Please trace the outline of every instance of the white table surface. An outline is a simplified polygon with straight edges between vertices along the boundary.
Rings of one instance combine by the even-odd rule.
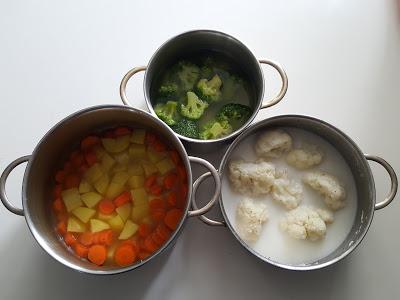
[[[334,0],[316,1],[200,1],[196,4],[188,1],[162,1],[157,5],[147,1],[4,1],[0,2],[0,74],[1,132],[0,169],[4,169],[11,160],[30,153],[46,131],[63,117],[80,109],[97,104],[120,103],[118,89],[121,78],[129,68],[145,64],[160,44],[172,36],[190,29],[207,28],[220,30],[232,34],[250,47],[257,57],[276,60],[284,66],[289,76],[289,92],[279,105],[259,113],[257,119],[288,113],[306,114],[320,118],[337,126],[353,138],[363,151],[385,157],[398,172],[400,165],[399,109],[400,105],[400,1],[367,0],[359,1]],[[390,206],[376,213],[371,228],[361,245],[348,257],[339,263],[326,269],[307,273],[291,272],[272,267],[251,256],[237,243],[228,229],[208,227],[195,219],[190,219],[172,251],[136,271],[114,277],[96,277],[80,274],[57,263],[40,248],[28,231],[24,218],[13,215],[4,208],[0,207],[0,299],[149,299],[259,299],[398,299],[400,292],[399,198],[395,200]],[[16,205],[20,205],[21,182],[24,166],[20,166],[12,175],[7,186],[8,195]],[[145,108],[141,74],[129,85],[128,94],[136,106]],[[389,180],[383,169],[373,164],[378,200],[384,197],[389,188]],[[265,66],[267,84],[266,95],[271,97],[279,88],[279,76]],[[209,158],[216,162],[220,156],[220,152]],[[213,214],[218,216],[218,207]]]

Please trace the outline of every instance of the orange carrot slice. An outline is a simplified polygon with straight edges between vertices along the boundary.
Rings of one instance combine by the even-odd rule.
[[[107,250],[105,246],[103,245],[94,245],[90,247],[87,254],[88,260],[95,264],[99,266],[104,264],[105,261],[107,256]]]
[[[94,234],[90,232],[83,232],[79,237],[79,241],[82,245],[87,246],[91,246],[94,242]]]
[[[122,245],[116,249],[114,256],[114,260],[117,265],[123,267],[130,265],[136,260],[137,255],[133,247],[129,245]]]
[[[99,233],[99,243],[109,246],[112,244],[113,240],[113,234],[112,230],[104,230]]]
[[[64,243],[65,241],[66,245],[71,246],[75,244],[76,243],[77,243],[76,237],[72,234],[68,232],[64,235]]]
[[[164,177],[163,184],[164,188],[168,190],[172,189],[176,184],[178,180],[178,176],[172,172]]]
[[[146,238],[149,234],[150,236],[151,230],[151,229],[149,225],[145,223],[141,223],[139,226],[138,231],[138,233],[141,237]]]
[[[115,198],[113,202],[115,203],[113,204],[117,207],[121,206],[131,201],[131,195],[129,191],[125,191]]]
[[[104,214],[111,214],[113,213],[115,209],[115,205],[114,204],[111,200],[106,199],[99,201],[99,211]]]
[[[92,135],[93,136],[88,136],[81,141],[81,148],[84,150],[88,149],[100,143],[100,138],[96,136]]]
[[[79,243],[77,243],[73,245],[74,252],[77,253],[75,254],[82,258],[87,258],[88,254],[88,248],[83,245]]]
[[[183,212],[181,209],[177,209],[176,208],[169,210],[166,214],[164,219],[164,223],[172,230],[175,230],[181,219],[183,214]]]
[[[129,128],[125,127],[119,127],[114,130],[114,135],[117,137],[131,134],[131,130]]]

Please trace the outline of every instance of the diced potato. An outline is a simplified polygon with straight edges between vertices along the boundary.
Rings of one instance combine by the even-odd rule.
[[[139,188],[144,186],[145,179],[144,176],[140,176],[134,175],[133,177],[132,175],[128,181],[129,186],[133,189]]]
[[[108,152],[112,153],[116,153],[121,152],[125,150],[129,147],[130,143],[130,136],[128,135],[123,135],[125,136],[118,137],[114,139],[115,138],[104,138],[102,139],[102,143],[104,147]]]
[[[67,231],[70,232],[85,232],[86,230],[86,228],[84,224],[74,217],[69,217],[67,225]]]
[[[102,175],[94,184],[95,189],[101,194],[105,194],[105,193],[107,190],[109,183],[109,177],[107,173],[106,173]]]
[[[115,213],[109,214],[105,214],[98,212],[97,217],[99,219],[103,221],[108,221],[115,217],[116,216],[118,215]]]
[[[117,215],[115,216],[109,220],[108,221],[109,224],[113,230],[117,230],[118,231],[122,230],[124,226],[124,222],[120,215]]]
[[[132,189],[131,191],[131,195],[134,206],[146,204],[148,203],[148,195],[145,189],[143,188],[139,188],[135,189]]]
[[[156,165],[160,173],[163,175],[167,173],[175,168],[175,164],[173,162],[170,158],[166,158],[156,163]]]
[[[73,210],[72,213],[74,215],[81,221],[84,223],[86,223],[95,215],[96,211],[92,209],[85,207],[78,207]]]
[[[127,203],[121,206],[116,208],[116,211],[121,218],[125,223],[129,217],[131,213],[132,205],[131,203]]]
[[[96,206],[99,201],[103,198],[103,196],[95,192],[87,192],[89,193],[82,194],[81,197],[82,201],[84,202],[87,207],[92,208]]]
[[[101,231],[108,229],[110,229],[110,225],[107,223],[101,220],[97,219],[91,219],[90,222],[90,229],[92,233],[98,232]]]
[[[131,217],[133,221],[138,223],[142,221],[141,220],[147,216],[149,212],[149,207],[148,203],[144,203],[146,204],[136,205],[132,208],[132,212]]]
[[[82,206],[81,195],[80,197],[79,190],[76,188],[72,188],[70,189],[69,189],[62,191],[61,196],[64,203],[68,212],[69,212],[78,207]]]
[[[103,174],[102,170],[101,169],[100,164],[96,163],[92,166],[85,172],[84,177],[91,183],[93,183],[100,178]]]
[[[131,143],[140,144],[144,144],[146,131],[143,129],[134,129],[130,138]]]
[[[123,172],[127,171],[127,166],[126,164],[122,165],[120,164],[116,164],[112,170],[111,172],[114,174],[116,173]]]
[[[114,155],[115,160],[120,164],[125,165],[123,164],[128,164],[130,160],[130,157],[127,151],[125,151]]]
[[[139,226],[131,221],[132,220],[128,220],[125,224],[125,225],[122,231],[119,236],[120,241],[121,240],[125,240],[129,238],[135,234],[138,229]]]
[[[143,175],[144,173],[144,171],[141,165],[142,164],[137,163],[133,163],[128,166],[127,171],[130,176],[134,176]]]
[[[159,170],[156,165],[150,162],[144,161],[142,161],[142,166],[144,170],[146,177],[147,177],[153,174],[158,172]]]
[[[106,193],[106,197],[110,199],[112,199],[116,197],[120,194],[125,190],[125,187],[123,183],[123,185],[119,184],[121,183],[111,182],[108,187]]]
[[[145,145],[135,144],[131,144],[131,145],[129,148],[129,155],[134,159],[146,158],[146,149]]]
[[[79,193],[81,193],[81,194],[93,191],[93,188],[89,182],[84,179],[82,179],[79,186]]]
[[[113,177],[111,181],[115,183],[118,183],[122,185],[125,185],[129,178],[129,174],[126,172],[117,172]]]
[[[107,172],[114,166],[115,162],[114,158],[111,156],[106,152],[104,152],[104,154],[102,158],[101,159],[101,167],[104,172]]]
[[[148,148],[147,152],[147,156],[150,161],[151,162],[155,164],[161,160],[166,157],[166,153],[164,152],[157,152],[153,150]]]

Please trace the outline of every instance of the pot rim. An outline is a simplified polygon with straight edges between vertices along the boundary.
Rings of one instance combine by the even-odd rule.
[[[252,114],[249,118],[248,121],[239,128],[228,135],[217,139],[210,139],[206,140],[190,138],[179,134],[175,132],[174,133],[180,140],[184,140],[186,142],[204,144],[214,144],[223,142],[228,141],[232,139],[237,136],[247,128],[248,128],[259,112],[263,103],[265,87],[265,83],[263,71],[258,60],[252,51],[242,42],[229,34],[217,30],[207,29],[197,29],[183,32],[170,38],[159,46],[153,54],[150,59],[147,65],[146,70],[144,74],[143,87],[145,101],[150,113],[158,119],[158,117],[155,112],[152,104],[150,100],[150,96],[146,88],[148,66],[150,66],[159,54],[161,50],[176,39],[182,36],[188,35],[200,32],[224,36],[240,44],[243,48],[247,50],[251,57],[258,66],[259,71],[261,76],[262,83],[262,87],[260,93],[260,98],[257,105],[255,106]]]
[[[75,118],[84,114],[99,110],[110,109],[127,110],[136,113],[142,114],[152,119],[157,123],[167,128],[181,149],[180,152],[185,154],[184,160],[188,178],[188,183],[192,182],[192,171],[190,165],[189,157],[181,141],[172,130],[172,129],[159,119],[144,110],[128,106],[111,104],[105,104],[88,107],[77,111],[65,117],[50,128],[46,133],[39,141],[35,147],[28,162],[24,173],[22,185],[22,206],[25,213],[24,217],[30,231],[34,238],[41,248],[55,260],[72,269],[79,272],[94,275],[113,275],[127,272],[140,267],[152,259],[157,257],[169,247],[176,239],[180,234],[184,224],[188,216],[188,212],[190,208],[192,193],[192,184],[188,184],[188,191],[187,202],[184,216],[175,230],[167,242],[149,257],[139,263],[130,266],[108,270],[92,270],[73,263],[66,259],[57,255],[49,244],[45,240],[34,224],[29,210],[26,210],[28,198],[26,194],[27,183],[29,180],[29,175],[31,171],[31,168],[40,147],[54,131],[65,123]]]
[[[311,121],[319,123],[330,129],[335,131],[354,147],[363,162],[363,166],[367,172],[371,187],[373,196],[371,200],[375,205],[376,201],[376,194],[375,185],[371,169],[363,153],[356,143],[346,134],[335,126],[317,118],[305,115],[288,114],[286,115],[279,115],[256,122],[244,130],[229,146],[221,161],[219,168],[219,172],[221,177],[221,182],[224,175],[225,168],[232,152],[241,141],[246,138],[258,129],[264,127],[272,121],[287,118]],[[318,263],[318,261],[309,264],[299,265],[291,265],[278,262],[271,259],[260,254],[250,247],[238,234],[231,223],[226,213],[222,200],[223,194],[221,189],[221,195],[219,201],[220,208],[225,222],[231,232],[239,243],[249,252],[264,262],[283,269],[297,271],[307,271],[320,269],[331,265],[343,259],[357,248],[367,233],[373,220],[375,210],[372,204],[365,229],[361,236],[350,245],[347,250],[334,258],[324,263]],[[335,149],[337,148],[327,140]]]

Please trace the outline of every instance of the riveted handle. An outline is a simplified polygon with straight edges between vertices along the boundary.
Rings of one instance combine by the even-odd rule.
[[[120,85],[120,96],[122,100],[123,103],[128,106],[132,106],[129,102],[126,95],[126,87],[128,82],[133,75],[139,72],[144,71],[146,70],[146,66],[139,66],[141,67],[136,67],[128,71],[124,77],[123,78]]]
[[[0,198],[4,206],[11,212],[18,215],[23,216],[24,212],[22,208],[15,207],[8,199],[5,189],[6,182],[9,175],[14,168],[23,163],[29,161],[29,160],[31,156],[29,154],[28,156],[24,156],[17,159],[10,163],[3,172],[0,178]]]
[[[195,210],[191,210],[187,212],[189,217],[194,216],[201,216],[210,210],[215,203],[218,199],[220,195],[221,189],[221,181],[218,172],[211,163],[203,159],[196,157],[189,156],[189,160],[192,162],[200,164],[210,170],[211,171],[206,173],[213,177],[213,178],[215,182],[215,190],[213,195],[210,201],[203,207],[199,209],[196,205]],[[195,183],[199,180],[197,179],[193,185],[192,200],[192,205],[194,201],[195,203],[195,199],[198,186],[199,185]]]
[[[388,162],[382,158],[374,155],[365,154],[365,158],[368,160],[371,160],[376,162],[385,168],[388,173],[390,177],[391,182],[391,186],[390,191],[388,195],[384,200],[380,202],[375,204],[375,210],[378,210],[383,208],[390,204],[392,202],[396,195],[398,187],[398,180],[396,174],[394,170]]]
[[[200,185],[206,178],[211,176],[212,174],[209,172],[207,172],[198,177],[196,181],[194,183],[193,187],[192,206],[194,209],[198,209],[196,199],[195,197],[196,193],[197,190]],[[199,217],[201,221],[208,225],[215,226],[226,226],[226,223],[223,221],[217,221],[210,219],[204,215],[199,216]]]
[[[281,78],[282,82],[282,84],[280,92],[272,99],[268,101],[264,101],[261,107],[261,109],[267,108],[272,106],[278,103],[282,100],[286,93],[288,88],[288,78],[286,73],[282,66],[280,64],[270,60],[262,59],[258,61],[261,64],[266,64],[271,66],[276,70],[277,70]]]

